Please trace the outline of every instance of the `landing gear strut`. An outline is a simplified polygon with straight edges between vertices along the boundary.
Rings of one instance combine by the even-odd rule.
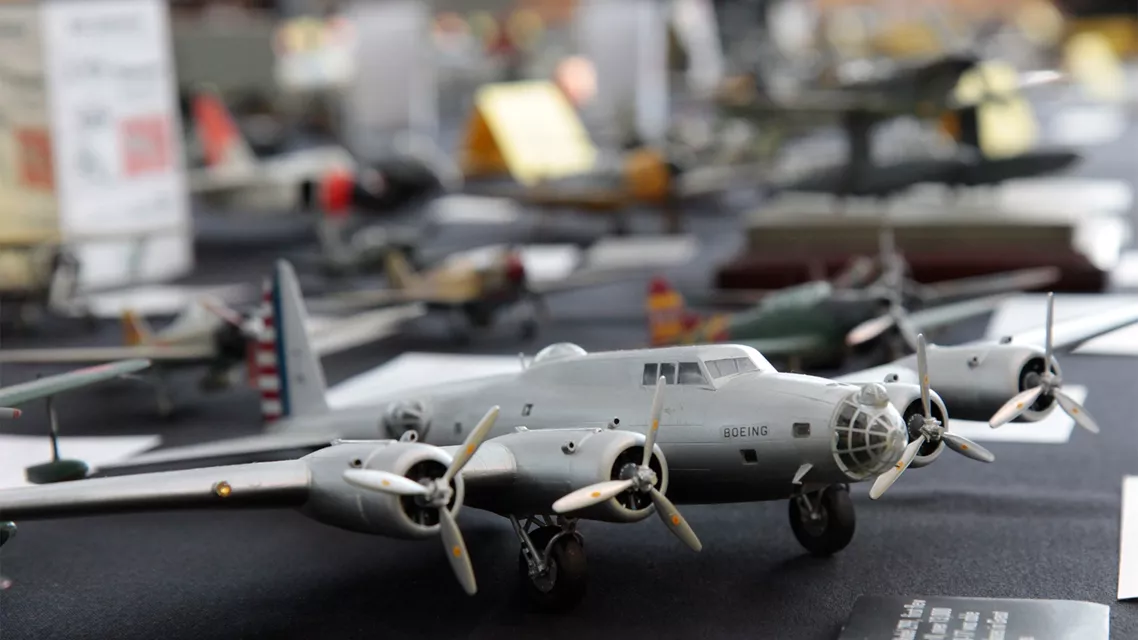
[[[520,524],[514,515],[509,518],[521,543],[519,559],[519,575],[522,591],[536,609],[546,612],[562,612],[570,610],[582,600],[586,592],[587,578],[587,564],[581,535],[576,530],[576,520],[559,517],[554,521],[543,517],[539,520],[535,518],[526,519],[525,524]]]
[[[789,501],[789,512],[791,528],[796,538],[811,555],[822,557],[829,556],[845,548],[851,542],[855,528],[855,513],[847,487],[843,485],[831,485],[820,491],[807,492],[801,491],[795,494]]]

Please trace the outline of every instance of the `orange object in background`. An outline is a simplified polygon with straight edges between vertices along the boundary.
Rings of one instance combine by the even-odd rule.
[[[192,108],[194,120],[197,126],[205,162],[207,166],[219,166],[225,163],[233,148],[240,139],[240,134],[235,124],[230,117],[228,111],[217,97],[206,94],[200,94],[194,98]]]
[[[661,202],[669,196],[671,175],[665,157],[660,151],[650,148],[639,148],[628,153],[625,160],[624,171],[625,182],[630,192],[636,199],[651,202]]]
[[[350,212],[354,199],[353,195],[355,183],[354,174],[344,169],[326,174],[320,185],[318,203],[324,213],[330,217],[346,217]]]
[[[50,191],[54,190],[54,167],[50,133],[44,128],[26,128],[17,130],[15,136],[18,147],[19,167],[19,176],[22,183],[28,187]]]

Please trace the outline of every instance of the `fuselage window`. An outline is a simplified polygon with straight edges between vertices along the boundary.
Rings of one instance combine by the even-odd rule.
[[[666,384],[676,384],[676,367],[675,363],[660,363],[659,375],[664,377]]]
[[[654,363],[649,363],[644,366],[643,377],[642,384],[646,386],[653,386],[656,384],[658,364]]]
[[[678,370],[678,378],[679,384],[690,385],[703,385],[707,383],[698,362],[680,362]]]

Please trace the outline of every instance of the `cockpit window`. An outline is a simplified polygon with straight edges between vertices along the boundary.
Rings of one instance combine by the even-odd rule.
[[[653,386],[656,384],[658,365],[657,363],[649,363],[644,366],[642,384],[646,386]]]
[[[679,384],[686,385],[701,385],[707,382],[697,362],[679,362],[678,379]]]
[[[717,379],[738,373],[757,371],[759,367],[749,357],[735,357],[708,361],[706,364],[713,377]]]
[[[659,375],[664,377],[666,384],[676,384],[676,365],[673,363],[660,363]]]

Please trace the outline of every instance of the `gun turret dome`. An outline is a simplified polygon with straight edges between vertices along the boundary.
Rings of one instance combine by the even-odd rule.
[[[578,345],[566,342],[550,344],[538,352],[534,357],[533,364],[587,355],[587,351]]]

